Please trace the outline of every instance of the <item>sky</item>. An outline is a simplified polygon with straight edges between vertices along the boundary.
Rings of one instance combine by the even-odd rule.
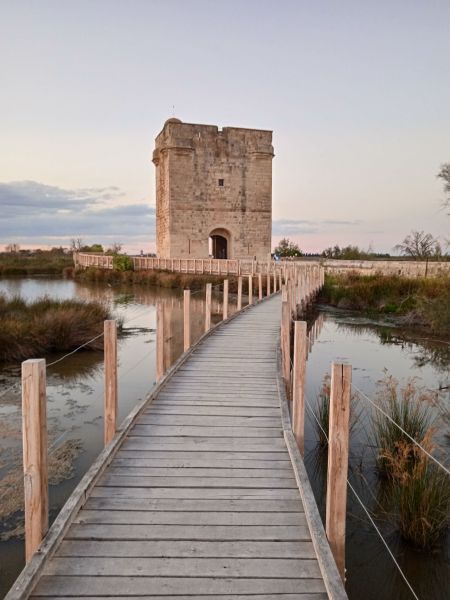
[[[25,247],[69,245],[71,237],[106,244],[120,241],[129,252],[155,250],[155,175],[151,157],[155,139],[166,119],[174,115],[186,122],[273,129],[273,243],[286,235],[308,253],[330,246],[351,244],[387,253],[412,230],[425,230],[442,239],[450,233],[450,218],[442,208],[443,184],[436,176],[442,163],[450,162],[450,2],[446,0],[356,0],[225,0],[0,0],[0,245],[13,242]]]

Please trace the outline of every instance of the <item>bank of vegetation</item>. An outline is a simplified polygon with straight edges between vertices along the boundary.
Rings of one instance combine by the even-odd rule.
[[[56,248],[47,251],[43,250],[8,252],[0,252],[0,277],[26,276],[35,275],[59,275],[63,274],[64,269],[73,266],[73,261],[72,254],[68,254],[61,248]]]
[[[237,291],[237,278],[233,276],[217,275],[206,275],[183,273],[173,273],[169,271],[159,270],[141,270],[137,271],[129,270],[112,270],[89,267],[90,268],[77,270],[73,271],[73,277],[79,281],[105,283],[113,286],[126,285],[136,285],[146,287],[156,287],[172,289],[184,289],[199,290],[204,288],[207,283],[212,283],[213,286],[222,284],[226,277],[229,281],[229,286],[230,292]]]
[[[19,297],[8,298],[0,294],[0,362],[10,363],[44,355],[51,352],[64,352],[72,350],[83,344],[90,339],[102,333],[104,320],[110,318],[109,309],[101,303],[72,300],[56,300],[44,297],[31,302],[27,302]],[[88,345],[86,349],[99,349],[104,346],[101,338]]]
[[[399,276],[345,274],[347,275],[326,275],[325,284],[321,292],[320,301],[337,307],[363,312],[369,315],[381,314],[401,317],[402,323],[420,326],[441,335],[450,333],[450,277],[446,276],[431,278],[410,278]]]

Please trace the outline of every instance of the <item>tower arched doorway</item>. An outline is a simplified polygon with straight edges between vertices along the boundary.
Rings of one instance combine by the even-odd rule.
[[[228,259],[230,256],[230,235],[228,231],[222,228],[220,229],[216,229],[211,232],[209,238],[209,254],[215,259]]]

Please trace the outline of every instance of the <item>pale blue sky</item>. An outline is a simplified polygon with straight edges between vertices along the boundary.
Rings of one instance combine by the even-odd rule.
[[[436,175],[442,163],[450,161],[450,1],[296,1],[130,0],[50,1],[0,0],[0,242],[58,244],[74,236],[105,241],[122,240],[131,249],[150,249],[154,234],[154,214],[145,207],[154,206],[154,168],[150,161],[154,139],[174,106],[176,116],[188,122],[273,129],[275,150],[273,199],[274,235],[287,234],[308,251],[323,249],[326,245],[354,243],[388,251],[412,229],[424,229],[444,238],[450,230],[450,218],[439,208],[443,189]]]

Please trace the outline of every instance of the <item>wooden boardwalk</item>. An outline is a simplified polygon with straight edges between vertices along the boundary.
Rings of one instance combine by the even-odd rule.
[[[278,294],[241,313],[203,339],[172,371],[110,449],[106,449],[69,506],[64,509],[43,544],[42,556],[33,559],[7,598],[23,598],[28,596],[52,598],[113,597],[117,600],[137,596],[154,600],[200,597],[204,600],[314,600],[346,597],[328,546],[297,449],[293,445],[277,361],[281,300]]]

